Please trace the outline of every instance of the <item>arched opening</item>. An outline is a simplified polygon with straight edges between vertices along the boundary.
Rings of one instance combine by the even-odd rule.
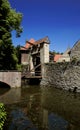
[[[0,81],[0,95],[4,94],[5,93],[10,90],[10,86],[6,83]]]
[[[7,83],[3,82],[0,81],[0,88],[10,88],[10,87]]]

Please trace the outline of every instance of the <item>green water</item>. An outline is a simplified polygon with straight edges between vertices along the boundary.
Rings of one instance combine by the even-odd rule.
[[[3,102],[5,105],[7,113],[7,121],[6,119],[4,130],[80,130],[80,94],[76,94],[68,92],[54,88],[53,86],[51,87],[45,86],[47,87],[33,86],[27,86],[27,85],[20,88],[11,89],[1,88],[0,89],[0,102]]]

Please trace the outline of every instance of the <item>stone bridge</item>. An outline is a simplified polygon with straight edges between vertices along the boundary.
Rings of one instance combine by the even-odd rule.
[[[21,87],[21,72],[17,71],[0,71],[0,82],[3,83],[4,83],[10,86],[11,88],[16,87]]]

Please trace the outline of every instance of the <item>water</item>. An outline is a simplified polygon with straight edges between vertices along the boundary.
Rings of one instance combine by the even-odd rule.
[[[53,87],[49,87],[31,86],[24,86],[20,88],[11,89],[7,88],[0,88],[0,102],[3,102],[5,105],[7,113],[7,119],[5,123],[4,130],[80,130],[80,94],[76,94],[72,93],[57,89]]]

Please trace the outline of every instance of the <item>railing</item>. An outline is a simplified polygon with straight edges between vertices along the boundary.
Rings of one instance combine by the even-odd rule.
[[[42,77],[41,71],[34,71],[40,66],[42,65],[40,64],[38,65],[34,68],[32,70],[24,72],[23,74],[22,72],[22,77],[29,78],[30,77],[34,77],[39,78],[37,77]]]

